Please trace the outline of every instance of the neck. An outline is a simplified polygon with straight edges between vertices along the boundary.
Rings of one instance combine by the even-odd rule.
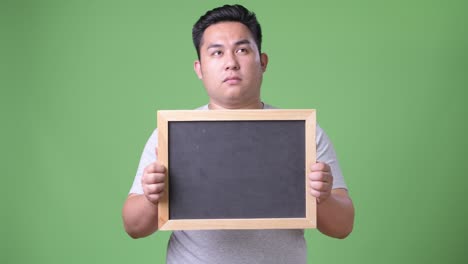
[[[213,103],[215,102],[210,102],[208,105],[208,109],[211,110],[226,110],[245,109],[262,109],[264,108],[264,104],[259,100],[257,101],[255,101],[255,102],[242,105],[224,105]]]

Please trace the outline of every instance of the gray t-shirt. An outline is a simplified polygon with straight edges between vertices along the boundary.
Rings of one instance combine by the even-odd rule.
[[[245,263],[285,263],[292,264],[307,263],[306,243],[304,237],[304,229],[283,229],[281,230],[210,230],[188,231],[174,231],[169,241],[167,252],[167,263],[171,264],[188,263],[192,264]],[[347,188],[332,144],[325,132],[317,124],[316,131],[317,160],[326,163],[330,166],[334,179],[333,188]],[[141,178],[145,167],[156,160],[155,148],[158,144],[157,131],[155,129],[146,144],[142,154],[138,168],[130,193],[143,194],[141,183]],[[208,104],[196,110],[208,110]],[[273,109],[273,107],[265,104],[263,109]]]

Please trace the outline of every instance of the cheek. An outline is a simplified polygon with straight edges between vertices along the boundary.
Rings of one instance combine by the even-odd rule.
[[[254,64],[248,69],[250,73],[249,75],[250,75],[251,80],[256,82],[261,80],[263,73],[263,71],[260,65],[256,64]]]
[[[204,77],[209,76],[209,77],[216,76],[218,71],[218,65],[215,65],[217,64],[212,62],[210,63],[206,63],[206,64],[202,66],[201,70]]]
[[[248,70],[256,73],[261,72],[263,72],[262,68],[261,61],[256,59],[251,59],[253,60],[250,60],[245,64],[248,68]]]
[[[206,66],[202,69],[203,71],[203,78],[202,80],[206,89],[210,90],[214,89],[219,81],[219,75],[215,69],[214,70],[213,65],[204,65]]]

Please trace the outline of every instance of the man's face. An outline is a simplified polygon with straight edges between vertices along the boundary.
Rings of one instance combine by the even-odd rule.
[[[251,33],[247,27],[241,23],[237,22],[222,22],[210,26],[206,29],[203,35],[200,48],[200,60],[195,62],[194,67],[196,73],[203,83],[210,98],[210,103],[224,108],[240,108],[260,102],[260,89],[262,81],[263,73],[266,69],[268,59],[266,54],[259,54],[257,46]]]

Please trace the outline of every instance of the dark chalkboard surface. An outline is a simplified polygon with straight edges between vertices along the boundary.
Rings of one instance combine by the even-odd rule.
[[[303,228],[315,226],[315,204],[307,193],[306,174],[308,159],[315,158],[315,144],[311,144],[311,133],[315,137],[315,111],[309,110],[299,118],[293,110],[231,110],[229,111],[160,111],[158,116],[160,161],[168,167],[168,177],[165,200],[160,203],[159,213],[160,229],[219,229],[268,228]]]
[[[305,168],[305,121],[191,121],[187,122],[170,122],[169,127],[169,156],[170,186],[169,190],[170,212],[170,219],[269,218],[305,217],[305,184],[304,180]]]

